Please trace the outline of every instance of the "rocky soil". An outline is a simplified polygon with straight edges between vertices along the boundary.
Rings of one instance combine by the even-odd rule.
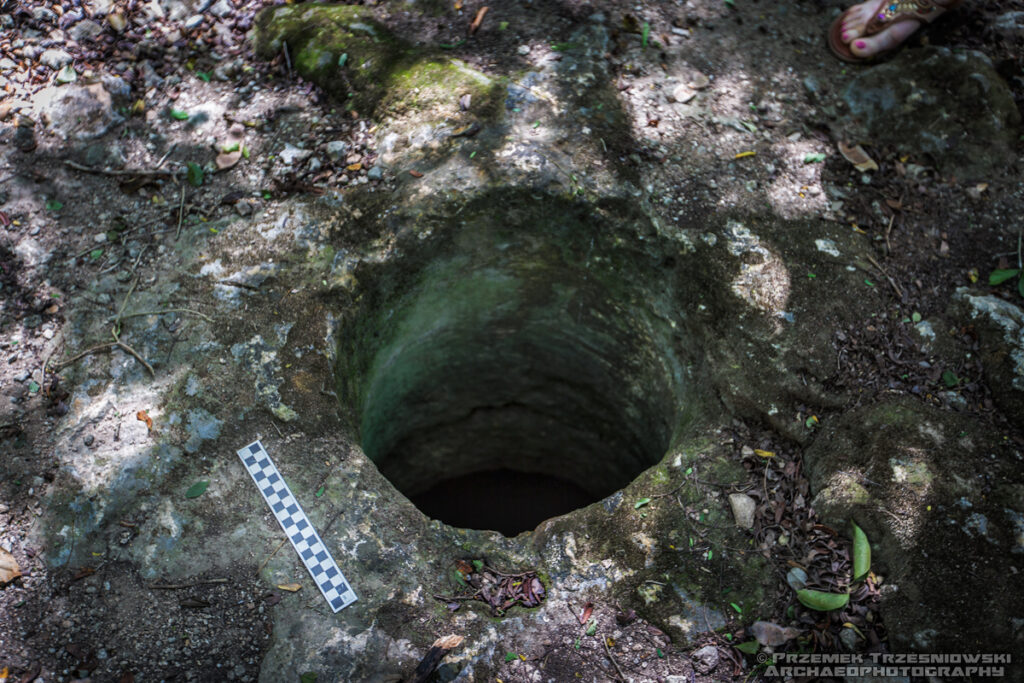
[[[262,1],[0,2],[0,547],[22,574],[0,587],[0,681],[265,680],[406,680],[437,636],[467,634],[434,680],[739,680],[759,671],[757,657],[734,646],[754,640],[769,651],[1020,651],[1024,618],[1016,559],[1024,551],[1021,479],[1024,413],[1024,280],[988,285],[991,272],[1020,268],[1024,4],[1012,0],[964,6],[886,64],[842,65],[828,54],[823,35],[840,6],[831,2],[522,2],[482,9],[480,2],[367,2],[354,10],[402,41],[405,52],[457,64],[426,79],[389,82],[391,97],[370,98],[353,53],[331,54],[341,76],[313,69],[293,36],[256,56],[252,39]],[[471,212],[473,198],[502,185],[579,203],[609,224],[609,260],[622,241],[648,249],[709,352],[693,365],[716,396],[693,429],[621,493],[514,540],[475,531],[463,536],[419,515],[363,455],[336,377],[339,322],[372,296],[389,263],[458,229],[437,218],[436,207]],[[234,450],[261,437],[359,593],[361,602],[335,616],[328,611],[236,460]],[[464,592],[451,567],[475,557],[510,571],[538,565],[549,591],[542,611],[515,607],[501,620],[480,603],[451,601]],[[852,516],[875,543],[876,575],[855,587],[849,610],[823,615],[800,606],[786,577],[799,565],[823,591],[850,587]],[[1003,606],[984,625],[967,618],[980,601]],[[779,641],[753,628],[758,620],[795,630]],[[623,204],[643,215],[625,228],[610,218]],[[855,167],[848,146],[860,144],[873,163]],[[202,496],[184,496],[197,481],[213,482]]]

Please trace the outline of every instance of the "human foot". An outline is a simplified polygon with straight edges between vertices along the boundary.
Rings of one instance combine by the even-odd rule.
[[[960,0],[941,2],[937,0],[868,0],[848,9],[832,25],[829,35],[829,43],[834,53],[842,59],[853,62],[869,60],[893,50],[899,46],[924,23],[929,23],[948,10],[959,4]]]

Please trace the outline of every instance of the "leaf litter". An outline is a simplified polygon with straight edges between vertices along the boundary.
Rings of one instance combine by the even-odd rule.
[[[492,614],[503,616],[507,610],[515,606],[530,608],[539,606],[546,596],[546,590],[536,572],[532,570],[513,574],[501,572],[488,566],[482,559],[467,560],[459,559],[454,564],[455,568],[452,575],[457,583],[472,591],[460,595],[452,596],[433,595],[437,599],[444,601],[449,610],[456,611],[461,607],[461,601],[478,601],[489,605]]]

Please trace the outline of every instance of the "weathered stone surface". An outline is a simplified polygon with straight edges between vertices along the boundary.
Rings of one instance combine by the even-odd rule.
[[[966,288],[960,288],[954,296],[954,310],[962,318],[971,320],[979,331],[982,349],[981,356],[986,378],[996,400],[1007,415],[1018,420],[1024,420],[1024,310],[1013,302],[991,295],[977,294]]]
[[[835,425],[829,425],[804,454],[815,496],[812,505],[827,523],[840,530],[853,520],[864,529],[873,548],[873,570],[882,576],[882,613],[897,648],[944,652],[956,647],[984,650],[994,642],[1021,642],[1019,615],[1024,613],[1024,578],[1013,568],[1021,545],[1014,530],[1021,515],[1022,487],[1013,474],[1018,458],[1012,445],[1001,443],[997,434],[967,417],[934,408],[915,399],[902,398],[847,413]],[[988,606],[984,612],[974,608],[982,602]]]
[[[123,122],[124,118],[116,109],[128,86],[118,78],[110,78],[101,83],[82,85],[51,86],[43,89],[34,96],[33,103],[56,134],[63,138],[77,140],[90,140],[102,136],[117,124]]]
[[[902,51],[889,61],[866,70],[851,81],[842,96],[849,110],[837,125],[837,137],[848,141],[890,145],[915,159],[929,158],[947,175],[954,175],[961,180],[985,180],[995,169],[1015,160],[1013,152],[1020,126],[1020,114],[1006,85],[985,56],[976,52],[955,53],[945,48],[930,47]]]
[[[756,508],[756,503],[751,497],[744,494],[729,494],[729,502],[736,525],[740,528],[745,529],[751,529],[754,524],[754,515]]]

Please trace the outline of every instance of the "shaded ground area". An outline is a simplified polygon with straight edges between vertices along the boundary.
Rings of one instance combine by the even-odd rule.
[[[36,3],[7,0],[0,18],[0,224],[0,546],[14,555],[24,575],[0,590],[0,669],[30,681],[41,672],[47,680],[255,680],[272,631],[271,611],[318,605],[313,589],[291,595],[240,565],[227,574],[182,567],[186,580],[141,575],[111,548],[90,550],[90,557],[32,546],[32,528],[47,506],[62,504],[62,469],[124,443],[149,444],[148,414],[160,410],[129,395],[99,408],[74,441],[78,453],[56,453],[52,443],[66,415],[79,413],[74,392],[99,394],[102,383],[167,375],[185,350],[202,348],[210,337],[197,330],[203,319],[272,338],[243,314],[226,315],[217,307],[268,285],[274,289],[267,311],[309,301],[269,263],[245,273],[220,273],[203,258],[235,218],[273,220],[276,231],[294,230],[285,207],[297,197],[339,198],[349,218],[362,211],[343,202],[346,193],[372,188],[382,199],[413,181],[436,193],[426,164],[419,170],[385,169],[375,135],[379,112],[362,111],[300,79],[287,49],[268,61],[255,60],[244,37],[263,3]],[[824,31],[839,7],[836,3],[737,3],[524,3],[491,7],[474,36],[465,32],[482,3],[366,4],[365,10],[412,46],[440,50],[493,77],[515,78],[572,55],[572,32],[592,21],[608,26],[607,64],[632,134],[604,141],[621,173],[678,225],[697,223],[709,207],[824,219],[855,233],[872,255],[857,274],[864,287],[848,297],[878,303],[868,319],[837,319],[819,337],[834,363],[824,388],[851,398],[829,409],[812,400],[784,419],[807,430],[853,408],[905,396],[987,426],[1010,454],[1024,446],[1019,420],[994,398],[993,379],[983,375],[980,335],[971,325],[943,326],[956,288],[985,282],[991,270],[1017,267],[1024,188],[1012,161],[968,180],[941,168],[940,160],[891,144],[858,139],[880,167],[872,173],[858,171],[835,150],[847,84],[862,70],[833,61],[824,46]],[[807,568],[815,586],[832,589],[849,574],[850,542],[813,515],[801,444],[756,421],[737,420],[717,435],[749,482],[739,486],[686,474],[678,485],[704,492],[743,492],[758,504],[749,550],[769,560],[772,613],[756,616],[801,629],[800,647],[816,651],[885,651],[888,634],[877,610],[880,585],[863,583],[843,617],[812,612],[796,604],[785,577],[793,562]],[[727,616],[681,648],[660,629],[613,604],[591,605],[594,618],[615,626],[602,638],[586,638],[586,591],[573,603],[581,629],[549,633],[546,646],[509,640],[501,680],[525,680],[537,669],[558,680],[744,678],[756,664],[732,646],[752,638],[739,587],[722,584],[717,597]],[[984,52],[1020,108],[1024,98],[1024,2],[971,3],[926,32],[929,44]],[[677,504],[690,527],[670,547],[686,562],[702,562],[712,576],[723,561],[704,541],[709,511],[677,492],[675,480],[657,489],[652,505]],[[141,545],[139,526],[169,517],[156,500],[122,516],[116,546]],[[203,302],[188,285],[161,289],[177,275],[199,277],[200,262],[224,298]],[[210,406],[238,401],[211,361],[200,373]],[[142,334],[131,297],[152,291],[164,313]],[[219,422],[192,415],[189,456],[205,457],[198,444],[219,434]],[[332,420],[328,384],[296,372],[292,382],[321,392],[323,421]],[[80,343],[88,326],[72,308],[115,327]],[[424,633],[443,635],[444,621],[434,616],[420,624]],[[451,118],[471,115],[473,105],[451,98]],[[1020,304],[1011,281],[991,293]],[[271,545],[255,553],[264,566],[277,553]],[[338,230],[368,230],[357,215]],[[484,147],[474,163],[500,164]],[[922,334],[921,323],[934,322],[941,336]],[[1020,139],[1005,149],[1020,156]]]

